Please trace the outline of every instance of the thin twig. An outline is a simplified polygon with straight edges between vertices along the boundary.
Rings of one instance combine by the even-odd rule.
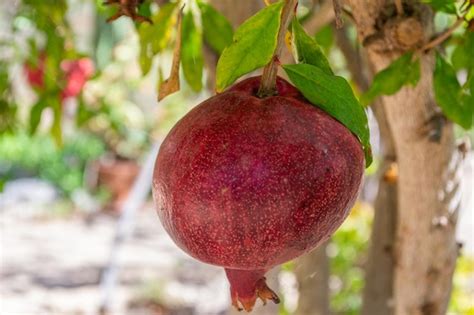
[[[450,37],[453,32],[463,23],[464,19],[463,17],[459,17],[455,23],[449,28],[444,32],[423,46],[419,51],[424,52],[433,48],[437,46],[443,42]]]
[[[404,11],[403,7],[402,0],[395,0],[395,2],[394,0],[395,4],[397,12],[397,13],[399,16],[403,16],[404,15]]]
[[[334,13],[335,13],[336,28],[339,29],[343,27],[342,12],[342,6],[340,0],[333,0]]]
[[[299,0],[287,0],[283,8],[281,15],[281,20],[280,27],[278,32],[277,41],[277,45],[273,56],[271,61],[265,66],[259,88],[258,95],[261,98],[277,94],[276,93],[276,81],[279,59],[283,49],[285,42],[285,36],[288,28],[295,13],[296,7]]]

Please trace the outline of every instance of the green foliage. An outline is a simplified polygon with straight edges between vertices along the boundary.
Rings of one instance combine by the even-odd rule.
[[[11,177],[15,177],[17,173],[26,173],[30,175],[35,175],[54,184],[67,194],[71,194],[74,190],[83,186],[84,178],[84,170],[87,162],[100,156],[104,151],[104,147],[102,142],[96,138],[88,135],[81,134],[74,138],[68,141],[60,149],[55,145],[50,137],[40,136],[31,137],[23,133],[18,133],[13,135],[4,135],[0,137],[0,164],[3,166],[0,172],[1,177],[7,179]]]
[[[186,43],[182,45],[181,58],[185,79],[194,91],[199,92],[202,88],[202,79],[204,62],[202,52],[202,33],[196,28],[192,11],[189,11],[184,14],[182,21],[182,43]]]
[[[474,94],[471,94],[474,89],[472,77],[466,84],[464,88],[458,82],[454,68],[437,53],[436,59],[436,63],[433,82],[436,101],[443,112],[449,119],[463,127],[464,129],[468,129],[472,127],[473,114],[472,107]]]
[[[333,72],[325,55],[321,48],[313,37],[309,36],[298,21],[295,18],[292,23],[292,27],[293,45],[295,52],[296,59],[298,63],[303,63],[313,65],[317,67],[323,71],[327,74],[332,75]]]
[[[307,64],[298,64],[296,65],[284,65],[283,67],[290,79],[295,85],[310,102],[316,106],[324,110],[343,124],[357,136],[361,142],[365,153],[366,166],[370,165],[372,161],[368,123],[367,117],[363,107],[358,102],[348,82],[343,78],[338,76],[330,75],[317,67]]]
[[[455,48],[452,57],[451,61],[453,66],[455,70],[468,69],[472,72],[474,72],[474,60],[473,56],[474,48],[474,32],[465,32],[461,38],[459,44]]]
[[[25,22],[35,27],[37,31],[44,35],[45,40],[44,44],[40,45],[39,36],[32,36],[26,39],[29,45],[29,50],[23,50],[19,47],[15,47],[14,40],[11,44],[18,52],[17,58],[33,67],[37,67],[43,57],[44,59],[44,77],[42,73],[44,85],[35,89],[38,94],[38,98],[37,103],[33,106],[30,114],[29,131],[34,134],[39,123],[42,111],[46,108],[51,108],[54,113],[54,119],[50,132],[57,144],[61,144],[62,138],[61,126],[62,108],[59,100],[61,91],[64,87],[63,72],[61,69],[61,62],[67,59],[77,58],[79,55],[74,49],[72,31],[65,17],[67,10],[67,4],[65,0],[54,1],[50,0],[46,1],[38,1],[28,0],[23,2],[21,9],[16,14],[13,32],[21,32]]]
[[[420,64],[418,59],[413,62],[413,53],[406,53],[394,61],[386,68],[376,74],[368,91],[362,95],[361,102],[365,105],[367,105],[373,101],[377,96],[384,95],[392,95],[399,91],[404,85],[409,84],[415,87],[420,78]]]
[[[263,66],[271,60],[277,43],[277,36],[280,23],[280,17],[284,2],[280,1],[263,9],[240,25],[234,35],[232,44],[224,49],[217,65],[216,74],[216,87],[217,91],[221,91],[236,81],[239,77]]]
[[[232,43],[233,33],[233,28],[227,18],[209,4],[199,1],[198,5],[201,12],[201,16],[203,28],[204,39],[209,46],[217,53],[220,55],[224,49]]]
[[[472,282],[474,279],[474,257],[460,256],[457,261],[453,282],[453,287],[451,300],[449,308],[448,314],[453,314],[474,315],[474,302],[473,298],[474,294],[474,289],[472,286]]]
[[[178,4],[170,2],[162,6],[159,11],[152,16],[153,24],[145,23],[141,23],[138,29],[138,33],[140,41],[140,64],[143,74],[146,75],[150,69],[153,56],[161,52],[167,45],[170,39],[172,32],[172,28],[176,20],[175,11]]]
[[[456,6],[456,0],[423,0],[422,2],[429,4],[434,10],[438,12],[442,12],[450,14],[455,14],[457,13]]]
[[[316,41],[324,50],[326,54],[328,54],[334,42],[334,36],[333,31],[331,25],[327,25],[323,27],[316,33],[315,37]]]
[[[367,205],[363,203],[357,203],[352,210],[350,215],[334,235],[327,251],[330,257],[331,281],[333,283],[331,293],[331,307],[335,314],[355,315],[360,313],[360,309],[362,302],[362,292],[364,281],[364,276],[363,265],[367,251],[372,218],[372,209]]]
[[[0,134],[8,132],[13,132],[16,125],[16,111],[17,107],[15,103],[13,103],[11,95],[11,86],[9,81],[9,77],[8,73],[7,68],[4,64],[0,62]],[[1,50],[1,44],[0,47]]]

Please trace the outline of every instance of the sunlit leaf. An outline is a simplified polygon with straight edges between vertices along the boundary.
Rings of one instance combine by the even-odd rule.
[[[55,142],[55,143],[58,147],[62,146],[63,142],[62,135],[62,107],[59,101],[60,100],[56,100],[50,99],[50,102],[52,102],[52,107],[54,115],[53,122],[50,132]]]
[[[328,24],[320,29],[315,35],[315,39],[324,50],[326,54],[328,53],[334,41],[334,37],[333,30],[330,24]]]
[[[456,0],[423,0],[422,2],[429,4],[434,10],[438,12],[442,12],[450,14],[455,14],[457,13],[456,6]]]
[[[344,78],[328,74],[322,70],[315,66],[307,64],[298,64],[294,65],[284,65],[283,67],[290,79],[306,98],[313,104],[326,112],[339,121],[355,134],[359,139],[365,152],[366,166],[370,165],[372,161],[368,123],[368,119],[363,107],[358,102],[349,84]]]
[[[33,135],[36,131],[39,124],[41,120],[41,116],[43,111],[48,105],[48,103],[46,99],[42,97],[40,97],[36,104],[33,106],[30,112],[29,123],[29,133]]]
[[[225,47],[229,46],[232,42],[233,34],[233,30],[232,26],[225,16],[223,15],[209,4],[202,2],[198,2],[199,7],[201,11],[201,16],[203,28],[203,32],[204,38],[207,44],[215,51],[219,54],[221,54]]]
[[[191,11],[184,14],[182,21],[182,37],[181,60],[185,79],[194,91],[201,91],[203,83],[202,85],[203,64],[204,64],[202,52],[202,34],[197,28],[195,24],[193,15]]]
[[[470,69],[474,72],[474,60],[473,56],[474,48],[474,32],[466,31],[460,39],[461,42],[457,45],[452,55],[451,61],[453,66],[456,70],[465,69]]]
[[[468,103],[472,100],[471,95],[464,93],[462,88],[457,79],[455,69],[448,63],[437,53],[433,82],[435,94],[435,99],[445,115],[452,121],[458,124],[468,130],[472,125],[472,117],[473,113],[471,107]]]
[[[295,18],[292,23],[293,46],[295,53],[296,59],[298,63],[304,63],[313,65],[319,68],[328,74],[333,74],[333,72],[326,57],[321,48],[313,37],[309,36],[298,21]]]
[[[172,31],[173,24],[175,20],[175,10],[178,4],[170,2],[160,7],[159,11],[151,17],[153,24],[145,23],[141,23],[138,29],[138,33],[140,41],[140,64],[143,74],[147,74],[150,69],[152,57],[162,51],[168,44]]]
[[[278,31],[280,24],[280,17],[283,6],[283,1],[278,2],[266,7],[240,25],[234,35],[232,44],[224,49],[217,65],[216,74],[216,86],[218,93],[236,81],[239,77],[263,66],[270,61],[276,48]]]

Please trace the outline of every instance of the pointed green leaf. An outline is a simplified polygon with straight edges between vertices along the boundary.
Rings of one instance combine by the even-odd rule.
[[[29,123],[29,132],[32,136],[36,131],[38,126],[41,120],[41,116],[43,111],[48,105],[48,103],[44,97],[40,97],[37,102],[32,108],[30,112]]]
[[[471,99],[470,95],[464,93],[457,79],[455,69],[441,57],[438,53],[436,56],[436,62],[433,80],[435,99],[445,115],[452,121],[460,125],[465,129],[469,129],[472,125],[472,111],[468,103]]]
[[[304,63],[313,65],[319,68],[328,74],[333,74],[333,72],[326,57],[321,48],[313,37],[309,36],[301,25],[296,18],[292,23],[292,27],[293,45],[295,57],[298,63]]]
[[[178,3],[172,3],[170,2],[160,7],[159,11],[151,17],[153,24],[145,23],[141,23],[139,27],[138,32],[140,43],[140,64],[143,74],[147,74],[151,66],[151,61],[154,55],[162,51],[166,47],[172,33],[173,25],[176,18],[175,11]]]
[[[429,4],[432,8],[436,11],[442,12],[450,14],[455,14],[457,13],[456,6],[455,7],[456,0],[423,0],[422,2]]]
[[[404,85],[409,84],[415,87],[420,78],[420,67],[419,60],[412,61],[412,53],[408,53],[403,55],[394,61],[386,68],[376,74],[368,91],[361,96],[361,101],[364,105],[368,105],[375,98],[380,95],[392,95],[399,91]]]
[[[201,12],[204,39],[206,42],[216,53],[221,54],[225,47],[229,46],[232,42],[233,34],[233,29],[231,24],[224,15],[223,15],[209,4],[202,2],[197,2]]]
[[[144,47],[140,49],[139,64],[143,75],[145,76],[150,71],[153,59],[153,55],[148,47]]]
[[[202,36],[200,31],[196,27],[193,15],[191,11],[184,14],[182,22],[182,37],[181,60],[183,68],[184,77],[193,90],[199,92],[202,88],[203,61],[202,50]]]
[[[372,161],[368,123],[368,119],[363,107],[358,102],[349,84],[344,78],[328,74],[322,70],[315,66],[306,64],[298,64],[296,65],[284,65],[283,67],[290,79],[306,98],[314,105],[322,109],[343,124],[359,138],[365,153],[366,166],[370,165]]]
[[[474,32],[466,31],[460,39],[460,43],[456,47],[452,55],[451,61],[453,66],[455,70],[466,69],[472,69],[474,72],[474,60],[473,56],[474,48]]]
[[[263,9],[240,25],[234,35],[232,44],[224,49],[217,65],[216,74],[216,88],[218,92],[223,90],[236,81],[239,77],[265,65],[271,60],[277,43],[277,36],[280,23],[280,17],[284,2],[280,1]]]
[[[316,40],[319,44],[324,50],[326,54],[328,54],[333,44],[334,40],[334,36],[332,26],[329,24],[320,29],[314,36]]]

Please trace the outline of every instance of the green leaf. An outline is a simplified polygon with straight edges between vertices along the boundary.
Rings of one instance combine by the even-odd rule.
[[[203,28],[204,39],[214,51],[220,55],[225,47],[229,46],[232,42],[233,34],[233,29],[231,24],[224,15],[223,15],[209,4],[202,2],[197,2],[200,9]]]
[[[474,58],[471,57],[474,51],[474,32],[465,31],[461,39],[461,41],[456,47],[452,55],[451,61],[453,66],[455,70],[466,69],[470,69],[474,70]]]
[[[330,50],[333,44],[334,40],[334,36],[332,28],[333,27],[329,24],[320,29],[316,34],[315,37],[316,40],[324,50],[327,55]]]
[[[183,68],[184,77],[194,91],[200,91],[202,88],[203,61],[202,50],[202,39],[201,32],[196,27],[193,15],[191,11],[184,14],[182,22],[182,37],[181,60]]]
[[[40,97],[36,104],[33,106],[30,112],[29,123],[29,132],[31,135],[35,133],[39,124],[41,120],[41,116],[44,109],[48,106],[48,102],[47,101],[44,97]]]
[[[139,64],[143,75],[145,75],[150,71],[152,63],[153,54],[151,53],[151,49],[148,49],[148,47],[143,47],[140,49]]]
[[[368,105],[375,98],[380,95],[392,95],[399,91],[404,85],[409,84],[415,87],[420,78],[420,67],[419,60],[412,61],[412,53],[408,53],[403,55],[393,62],[385,69],[377,73],[374,78],[372,84],[367,92],[362,95],[361,101],[364,105]]]
[[[233,83],[241,76],[265,65],[271,60],[277,43],[277,36],[280,23],[280,17],[283,5],[282,0],[263,9],[247,20],[237,29],[234,35],[232,44],[224,49],[217,65],[216,74],[216,88],[219,93]]]
[[[433,82],[435,95],[435,99],[445,115],[452,121],[463,127],[465,129],[469,129],[472,125],[472,110],[470,107],[469,102],[472,100],[471,95],[464,93],[457,79],[455,69],[448,63],[437,53]]]
[[[328,74],[314,65],[302,64],[296,65],[284,65],[283,67],[290,79],[306,98],[314,105],[322,109],[343,124],[359,138],[365,153],[366,166],[370,165],[372,161],[368,123],[368,119],[363,107],[358,102],[349,84],[344,78]]]
[[[425,0],[421,2],[423,2],[429,4],[435,11],[442,12],[450,14],[455,14],[457,13],[456,6],[455,7],[456,0]]]
[[[295,53],[295,58],[298,63],[304,63],[313,65],[319,68],[328,74],[333,74],[333,72],[326,57],[321,48],[313,37],[309,36],[298,21],[295,18],[292,23],[293,46]]]
[[[151,60],[154,55],[162,51],[166,46],[170,38],[172,32],[174,21],[176,20],[175,9],[177,7],[177,3],[168,3],[159,8],[158,12],[154,15],[152,17],[153,24],[145,23],[141,23],[139,27],[138,32],[140,43],[140,63],[143,73],[145,74],[149,71],[151,64]]]
[[[62,107],[59,101],[60,100],[55,100],[51,99],[54,116],[53,123],[51,127],[50,132],[54,140],[56,145],[59,147],[61,147],[63,143],[62,134],[61,119],[62,121]]]

